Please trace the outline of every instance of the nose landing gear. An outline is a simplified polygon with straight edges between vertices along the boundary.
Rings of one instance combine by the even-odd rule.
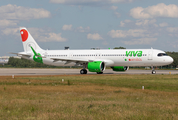
[[[154,70],[152,70],[152,74],[156,74],[156,71]]]
[[[152,70],[152,74],[156,74],[156,72],[153,66],[151,66]]]

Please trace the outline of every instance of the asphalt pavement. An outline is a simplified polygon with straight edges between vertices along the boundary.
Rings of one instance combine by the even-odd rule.
[[[80,74],[80,69],[50,69],[52,68],[48,69],[44,68],[41,69],[37,68],[39,69],[33,68],[0,68],[0,76],[4,76],[19,75],[17,76],[25,75],[23,76],[28,75],[67,75]],[[116,72],[111,70],[113,69],[106,69],[103,74],[151,74],[151,70],[130,70],[123,72]],[[178,74],[178,70],[156,70],[156,74]],[[89,72],[87,73],[90,74],[95,74],[97,73]]]

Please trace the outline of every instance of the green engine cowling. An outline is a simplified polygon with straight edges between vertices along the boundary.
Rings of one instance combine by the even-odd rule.
[[[104,62],[100,61],[95,61],[93,62],[89,62],[88,65],[88,70],[91,72],[103,72],[105,70],[105,66],[106,67]]]
[[[114,70],[112,71],[117,71],[117,72],[121,71],[125,71],[129,69],[129,67],[127,66],[113,66],[115,67],[110,67]]]

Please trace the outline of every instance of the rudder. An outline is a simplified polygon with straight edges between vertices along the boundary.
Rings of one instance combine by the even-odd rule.
[[[32,47],[37,51],[38,51],[42,50],[31,35],[26,28],[22,27],[21,29],[20,27],[20,32],[23,44],[24,50],[26,52],[31,52],[32,51],[31,48]]]

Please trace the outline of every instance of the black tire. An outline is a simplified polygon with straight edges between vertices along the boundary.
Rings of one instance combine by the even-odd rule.
[[[81,69],[80,72],[80,74],[84,74],[85,73],[83,69]]]
[[[84,70],[84,74],[87,74],[87,70],[85,68]]]
[[[152,70],[152,74],[156,74],[156,71],[154,70]]]
[[[103,74],[103,72],[97,72],[97,74]]]
[[[80,72],[80,74],[87,74],[87,70],[85,69],[81,69]]]

